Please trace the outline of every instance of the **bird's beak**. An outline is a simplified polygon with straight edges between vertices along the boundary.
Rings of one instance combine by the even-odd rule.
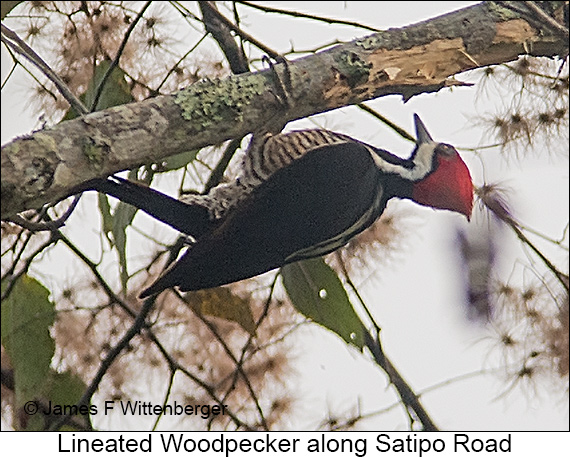
[[[417,114],[414,114],[414,118],[416,131],[416,136],[417,140],[416,141],[418,145],[425,143],[433,143],[434,141],[428,131],[424,124],[421,120]]]

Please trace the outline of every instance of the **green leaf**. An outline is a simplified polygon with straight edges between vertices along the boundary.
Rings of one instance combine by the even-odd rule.
[[[281,270],[284,286],[295,308],[304,315],[317,323],[334,332],[348,343],[362,349],[364,345],[366,328],[354,310],[343,285],[337,275],[322,259],[318,258],[306,260],[286,265]]]
[[[199,150],[191,150],[176,154],[168,157],[161,161],[161,172],[170,171],[176,170],[184,167],[195,159]]]
[[[119,202],[113,214],[113,225],[112,229],[114,244],[119,257],[119,266],[121,282],[124,291],[126,289],[128,278],[126,251],[126,244],[127,240],[126,229],[131,223],[138,208],[122,202]]]
[[[102,193],[98,193],[98,205],[101,216],[102,232],[105,236],[111,245],[113,247],[113,242],[109,234],[112,230],[113,224],[113,220],[111,212],[111,207],[109,201],[108,196]]]
[[[129,86],[125,78],[126,74],[122,69],[117,66],[112,71],[106,82],[96,107],[94,111],[101,110],[131,102],[133,99]],[[94,75],[85,94],[85,103],[89,109],[93,103],[99,86],[104,76],[110,68],[111,62],[106,59],[96,66]]]
[[[37,400],[43,400],[40,404],[47,406],[49,401],[53,407],[60,407],[66,405],[76,405],[86,388],[86,386],[81,379],[74,374],[68,371],[59,373],[55,371],[51,370],[48,377],[45,381],[44,395]],[[35,415],[23,416],[27,419],[21,424],[26,431],[42,431],[46,429],[45,417],[41,414],[33,414]],[[76,416],[76,420],[84,423],[86,428],[90,423],[90,414]],[[77,429],[71,424],[66,424],[61,431],[74,431]],[[22,410],[20,414],[26,414]],[[88,406],[83,409],[89,410]]]
[[[133,99],[130,88],[125,78],[126,74],[119,67],[115,67],[107,79],[98,101],[95,111],[104,109],[128,103],[134,100]],[[78,97],[85,105],[90,110],[95,98],[100,84],[111,65],[110,61],[106,60],[96,66],[93,77],[90,81],[86,92]],[[77,114],[73,108],[70,108],[62,120],[68,120],[76,118]]]
[[[49,383],[49,391],[47,396],[54,404],[61,405],[73,405],[78,402],[86,388],[85,383],[75,374],[68,371],[59,373],[54,371],[51,372]]]
[[[54,304],[48,299],[50,292],[41,283],[24,274],[16,283],[8,297],[1,303],[1,339],[4,347],[10,357],[14,371],[16,408],[22,406],[25,402],[43,395],[48,387],[46,381],[50,373],[50,364],[55,351],[55,344],[50,335],[49,330],[54,321]]]
[[[75,374],[68,371],[59,373],[52,371],[49,386],[48,399],[55,405],[75,405],[80,399],[87,387],[83,381]],[[78,417],[78,421],[84,421],[86,427],[91,424],[91,414],[85,415],[81,413]],[[61,431],[73,431],[77,428],[68,423]],[[84,409],[88,409],[88,406]]]
[[[131,224],[139,208],[121,201],[117,205],[112,217],[112,230],[114,245],[117,251],[119,258],[119,266],[121,282],[124,291],[126,290],[127,282],[129,277],[127,267],[126,245],[127,239],[126,229]],[[136,180],[138,174],[138,170],[131,170],[128,175],[128,180]],[[149,184],[154,175],[148,173],[143,183]]]

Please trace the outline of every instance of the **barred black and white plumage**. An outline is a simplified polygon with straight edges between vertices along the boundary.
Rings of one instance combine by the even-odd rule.
[[[136,206],[180,231],[193,237],[195,242],[178,261],[140,295],[145,298],[177,285],[182,291],[215,287],[251,277],[292,262],[326,254],[340,247],[369,226],[381,215],[391,197],[408,198],[422,205],[459,212],[469,217],[471,211],[473,190],[468,169],[452,146],[434,141],[416,115],[417,144],[410,157],[405,159],[342,134],[319,129],[298,131],[282,134],[258,133],[253,136],[236,179],[230,183],[218,186],[205,195],[193,195],[177,200],[148,188],[117,178],[95,183],[92,187]]]
[[[274,135],[268,132],[261,133],[254,135],[244,156],[238,175],[234,181],[216,186],[207,195],[185,195],[179,200],[190,205],[198,205],[207,209],[211,220],[217,220],[223,218],[228,211],[240,202],[247,198],[251,192],[265,181],[278,170],[287,166],[292,162],[317,147],[342,143],[359,142],[348,136],[341,134],[320,129],[311,129]]]

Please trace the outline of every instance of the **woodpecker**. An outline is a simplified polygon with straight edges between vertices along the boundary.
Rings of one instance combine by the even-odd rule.
[[[135,206],[192,238],[194,242],[176,263],[140,294],[141,299],[177,286],[182,292],[215,287],[252,277],[292,262],[324,255],[336,250],[376,221],[391,198],[409,199],[421,205],[458,212],[470,218],[473,202],[473,187],[469,170],[453,146],[433,140],[420,118],[415,114],[416,146],[409,158],[405,159],[342,134],[320,129],[296,131],[274,135],[268,132],[254,134],[246,152],[238,176],[233,182],[215,187],[207,195],[190,195],[177,200],[154,190],[116,177],[96,181],[90,188],[106,193]]]

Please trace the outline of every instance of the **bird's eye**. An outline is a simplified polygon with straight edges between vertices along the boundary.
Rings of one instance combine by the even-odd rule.
[[[456,151],[454,147],[450,145],[443,143],[441,143],[436,146],[436,148],[435,152],[445,157],[451,157],[455,155]]]

